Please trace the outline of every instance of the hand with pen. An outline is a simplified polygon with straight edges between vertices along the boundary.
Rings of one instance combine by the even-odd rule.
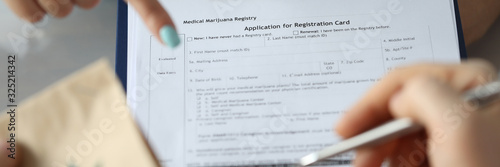
[[[374,147],[368,147],[357,150],[356,160],[354,162],[356,167],[379,166],[386,158],[392,166],[404,167],[421,166],[446,167],[494,166],[500,165],[500,144],[500,103],[494,103],[484,108],[479,109],[470,104],[464,104],[461,95],[465,91],[496,79],[496,72],[490,64],[480,61],[471,61],[458,65],[437,65],[431,64],[417,65],[396,70],[388,74],[383,80],[378,83],[352,108],[348,112],[334,128],[343,138],[349,138],[394,118],[411,118],[426,128],[420,133],[409,135],[390,143]]]
[[[24,20],[34,23],[39,21],[47,14],[48,14],[57,18],[62,18],[68,16],[71,12],[74,6],[77,6],[84,9],[90,9],[96,6],[100,0],[4,0],[8,6],[12,9],[12,11]],[[158,0],[128,0],[127,3],[133,6],[153,35],[157,36],[163,43],[171,47],[177,46],[180,42],[180,40],[175,29],[175,27],[169,15],[162,6]]]

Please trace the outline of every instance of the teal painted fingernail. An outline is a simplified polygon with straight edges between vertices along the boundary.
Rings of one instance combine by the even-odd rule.
[[[180,39],[177,33],[173,27],[166,25],[167,26],[163,26],[160,30],[160,35],[163,42],[167,45],[172,48],[174,48],[180,44]]]

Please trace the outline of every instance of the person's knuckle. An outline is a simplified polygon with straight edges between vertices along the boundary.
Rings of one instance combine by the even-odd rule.
[[[405,87],[410,94],[418,94],[425,91],[422,91],[429,87],[428,84],[437,79],[436,78],[436,77],[429,74],[421,74],[414,77],[409,80]]]

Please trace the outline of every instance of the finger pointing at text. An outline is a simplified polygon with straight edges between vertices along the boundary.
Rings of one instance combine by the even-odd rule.
[[[180,41],[174,25],[169,15],[162,6],[157,0],[128,0],[128,3],[133,6],[151,32],[161,41],[165,44],[173,48],[179,45]]]

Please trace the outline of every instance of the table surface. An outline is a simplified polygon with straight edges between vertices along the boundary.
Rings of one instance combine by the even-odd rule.
[[[98,59],[104,57],[114,64],[115,47],[116,17],[116,1],[112,0],[102,0],[100,4],[95,8],[89,11],[76,8],[69,17],[62,19],[47,18],[47,21],[40,25],[39,31],[32,37],[26,38],[30,47],[18,59],[18,78],[17,95],[18,101],[25,99],[75,71]],[[484,38],[467,48],[469,57],[472,58],[482,58],[491,61],[497,68],[500,67],[500,46],[500,18]],[[0,28],[0,55],[12,54],[12,46],[7,37],[8,34],[16,34],[23,37],[23,32],[28,28],[27,24],[15,17],[1,0],[0,5],[0,18],[2,25]],[[0,88],[0,104],[5,104],[7,99],[5,88]],[[0,73],[0,83],[6,83],[6,72]],[[0,60],[0,69],[6,69],[7,63],[3,60]],[[1,105],[0,110],[6,107]],[[1,56],[5,60],[6,56]]]

